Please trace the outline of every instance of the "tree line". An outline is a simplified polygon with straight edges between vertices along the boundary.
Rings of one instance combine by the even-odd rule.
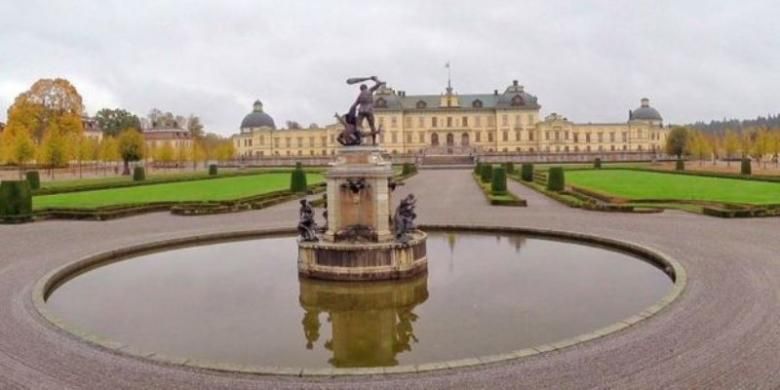
[[[232,142],[216,134],[204,132],[204,126],[196,115],[185,117],[154,109],[143,119],[123,109],[103,108],[96,113],[95,120],[103,133],[101,141],[85,136],[84,109],[82,98],[74,86],[67,79],[39,79],[26,91],[20,94],[9,108],[7,124],[0,137],[0,164],[17,165],[21,171],[28,164],[53,168],[66,167],[76,162],[80,169],[84,162],[113,164],[120,161],[124,163],[124,172],[129,174],[129,162],[148,159],[164,162],[191,162],[195,164],[200,161],[233,159],[235,152]],[[188,130],[192,137],[192,141],[187,148],[177,147],[167,143],[159,148],[149,147],[142,135],[142,122],[146,122],[153,128],[171,128]]]
[[[712,132],[684,126],[676,126],[670,131],[665,144],[667,154],[682,158],[682,156],[689,156],[701,162],[708,160],[724,160],[728,163],[733,160],[748,158],[761,163],[766,167],[767,163],[772,161],[776,164],[780,164],[778,157],[780,153],[780,128],[744,128],[740,131],[725,129],[722,133]]]

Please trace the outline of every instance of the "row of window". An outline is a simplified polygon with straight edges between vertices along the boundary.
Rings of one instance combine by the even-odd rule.
[[[463,116],[459,118],[451,116],[434,117],[428,117],[428,121],[424,116],[417,117],[416,123],[416,127],[414,126],[415,122],[413,117],[407,115],[404,120],[404,128],[429,128],[448,127],[446,128],[459,127],[466,128],[471,126],[476,127],[482,127],[483,123],[489,127],[495,126],[495,116],[490,115],[488,116]],[[389,128],[398,128],[398,116],[389,116]],[[524,126],[522,115],[518,114],[514,116],[513,126]],[[510,117],[507,113],[500,116],[502,126],[510,126]],[[530,126],[534,124],[534,114],[527,114],[525,125]],[[378,116],[378,125],[384,127],[386,123],[384,116]]]

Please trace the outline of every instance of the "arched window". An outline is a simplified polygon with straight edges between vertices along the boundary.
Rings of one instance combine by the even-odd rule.
[[[421,100],[416,103],[416,108],[419,109],[423,109],[427,107],[427,104],[422,100]]]
[[[515,95],[511,100],[511,105],[514,106],[520,106],[524,105],[524,101],[521,95]]]
[[[482,108],[483,106],[483,102],[479,99],[477,99],[472,102],[472,107],[475,108]]]
[[[387,103],[385,99],[383,98],[378,98],[375,103],[375,107],[380,108],[385,108],[387,107]]]

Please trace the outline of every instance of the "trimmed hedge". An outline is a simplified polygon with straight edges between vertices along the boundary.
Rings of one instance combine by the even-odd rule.
[[[482,162],[477,162],[475,165],[473,173],[477,175],[481,175]]]
[[[295,169],[291,174],[290,191],[294,193],[299,193],[307,191],[307,184],[306,175],[298,162]]]
[[[678,171],[684,171],[685,169],[685,165],[684,160],[680,159],[677,159],[676,161],[675,170]]]
[[[3,181],[0,185],[0,221],[10,223],[31,221],[32,217],[32,194],[28,180],[14,180],[12,181]]]
[[[133,181],[144,181],[146,180],[145,169],[146,168],[138,166],[134,168],[133,175]]]
[[[495,195],[503,195],[507,193],[506,171],[504,167],[500,166],[493,169],[491,183],[491,193]]]
[[[218,173],[218,168],[216,164],[210,164],[208,170],[209,175],[212,176],[216,176]]]
[[[534,168],[533,164],[529,163],[523,163],[521,167],[521,179],[524,181],[529,182],[533,181],[534,177]]]
[[[514,194],[508,191],[501,193],[492,193],[492,183],[482,183],[480,175],[472,174],[475,182],[483,193],[490,204],[496,206],[502,206],[527,207],[527,201],[518,197]],[[493,171],[494,175],[498,169]],[[505,173],[503,178],[506,178]]]
[[[404,176],[410,175],[417,172],[417,170],[416,165],[415,165],[411,163],[404,163],[403,162],[401,175]]]
[[[28,181],[31,190],[36,190],[40,189],[40,175],[38,171],[29,171],[25,173],[26,177],[27,182]]]
[[[485,164],[481,166],[480,174],[480,178],[483,183],[488,183],[491,181],[492,177],[493,169],[492,164]]]
[[[562,167],[551,167],[548,172],[547,190],[552,191],[563,191],[565,187],[564,171]]]
[[[601,169],[602,165],[602,162],[600,158],[595,158],[593,166],[596,169]]]
[[[515,167],[513,162],[506,162],[504,165],[507,174],[511,174],[515,173]]]
[[[752,171],[751,160],[747,158],[743,158],[741,161],[741,171],[740,171],[742,175],[746,175],[748,176],[752,174]]]

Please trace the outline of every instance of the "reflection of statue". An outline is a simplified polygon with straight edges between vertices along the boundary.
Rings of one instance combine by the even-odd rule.
[[[319,311],[315,310],[306,310],[302,323],[304,330],[304,334],[307,342],[305,348],[310,350],[313,348],[314,342],[318,341],[320,335],[319,331],[320,331]]]
[[[319,341],[320,334],[330,335],[329,339],[322,341],[323,348],[333,353],[327,361],[335,367],[368,367],[393,366],[398,364],[398,354],[411,350],[418,340],[414,333],[414,324],[418,319],[415,309],[428,299],[427,276],[423,275],[408,280],[392,282],[345,282],[323,281],[301,278],[299,301],[304,313],[302,323],[307,349],[312,349]],[[325,313],[330,318],[324,325],[319,319],[320,313]],[[331,329],[320,330],[323,325]]]
[[[416,228],[414,221],[416,217],[415,208],[416,204],[416,200],[413,194],[409,194],[406,198],[402,199],[396,210],[394,218],[394,226],[396,239],[402,242],[408,242],[410,238],[409,233]]]
[[[305,199],[300,200],[301,207],[299,213],[299,217],[298,232],[303,241],[318,241],[316,234],[316,223],[314,219],[314,212],[310,202]]]

